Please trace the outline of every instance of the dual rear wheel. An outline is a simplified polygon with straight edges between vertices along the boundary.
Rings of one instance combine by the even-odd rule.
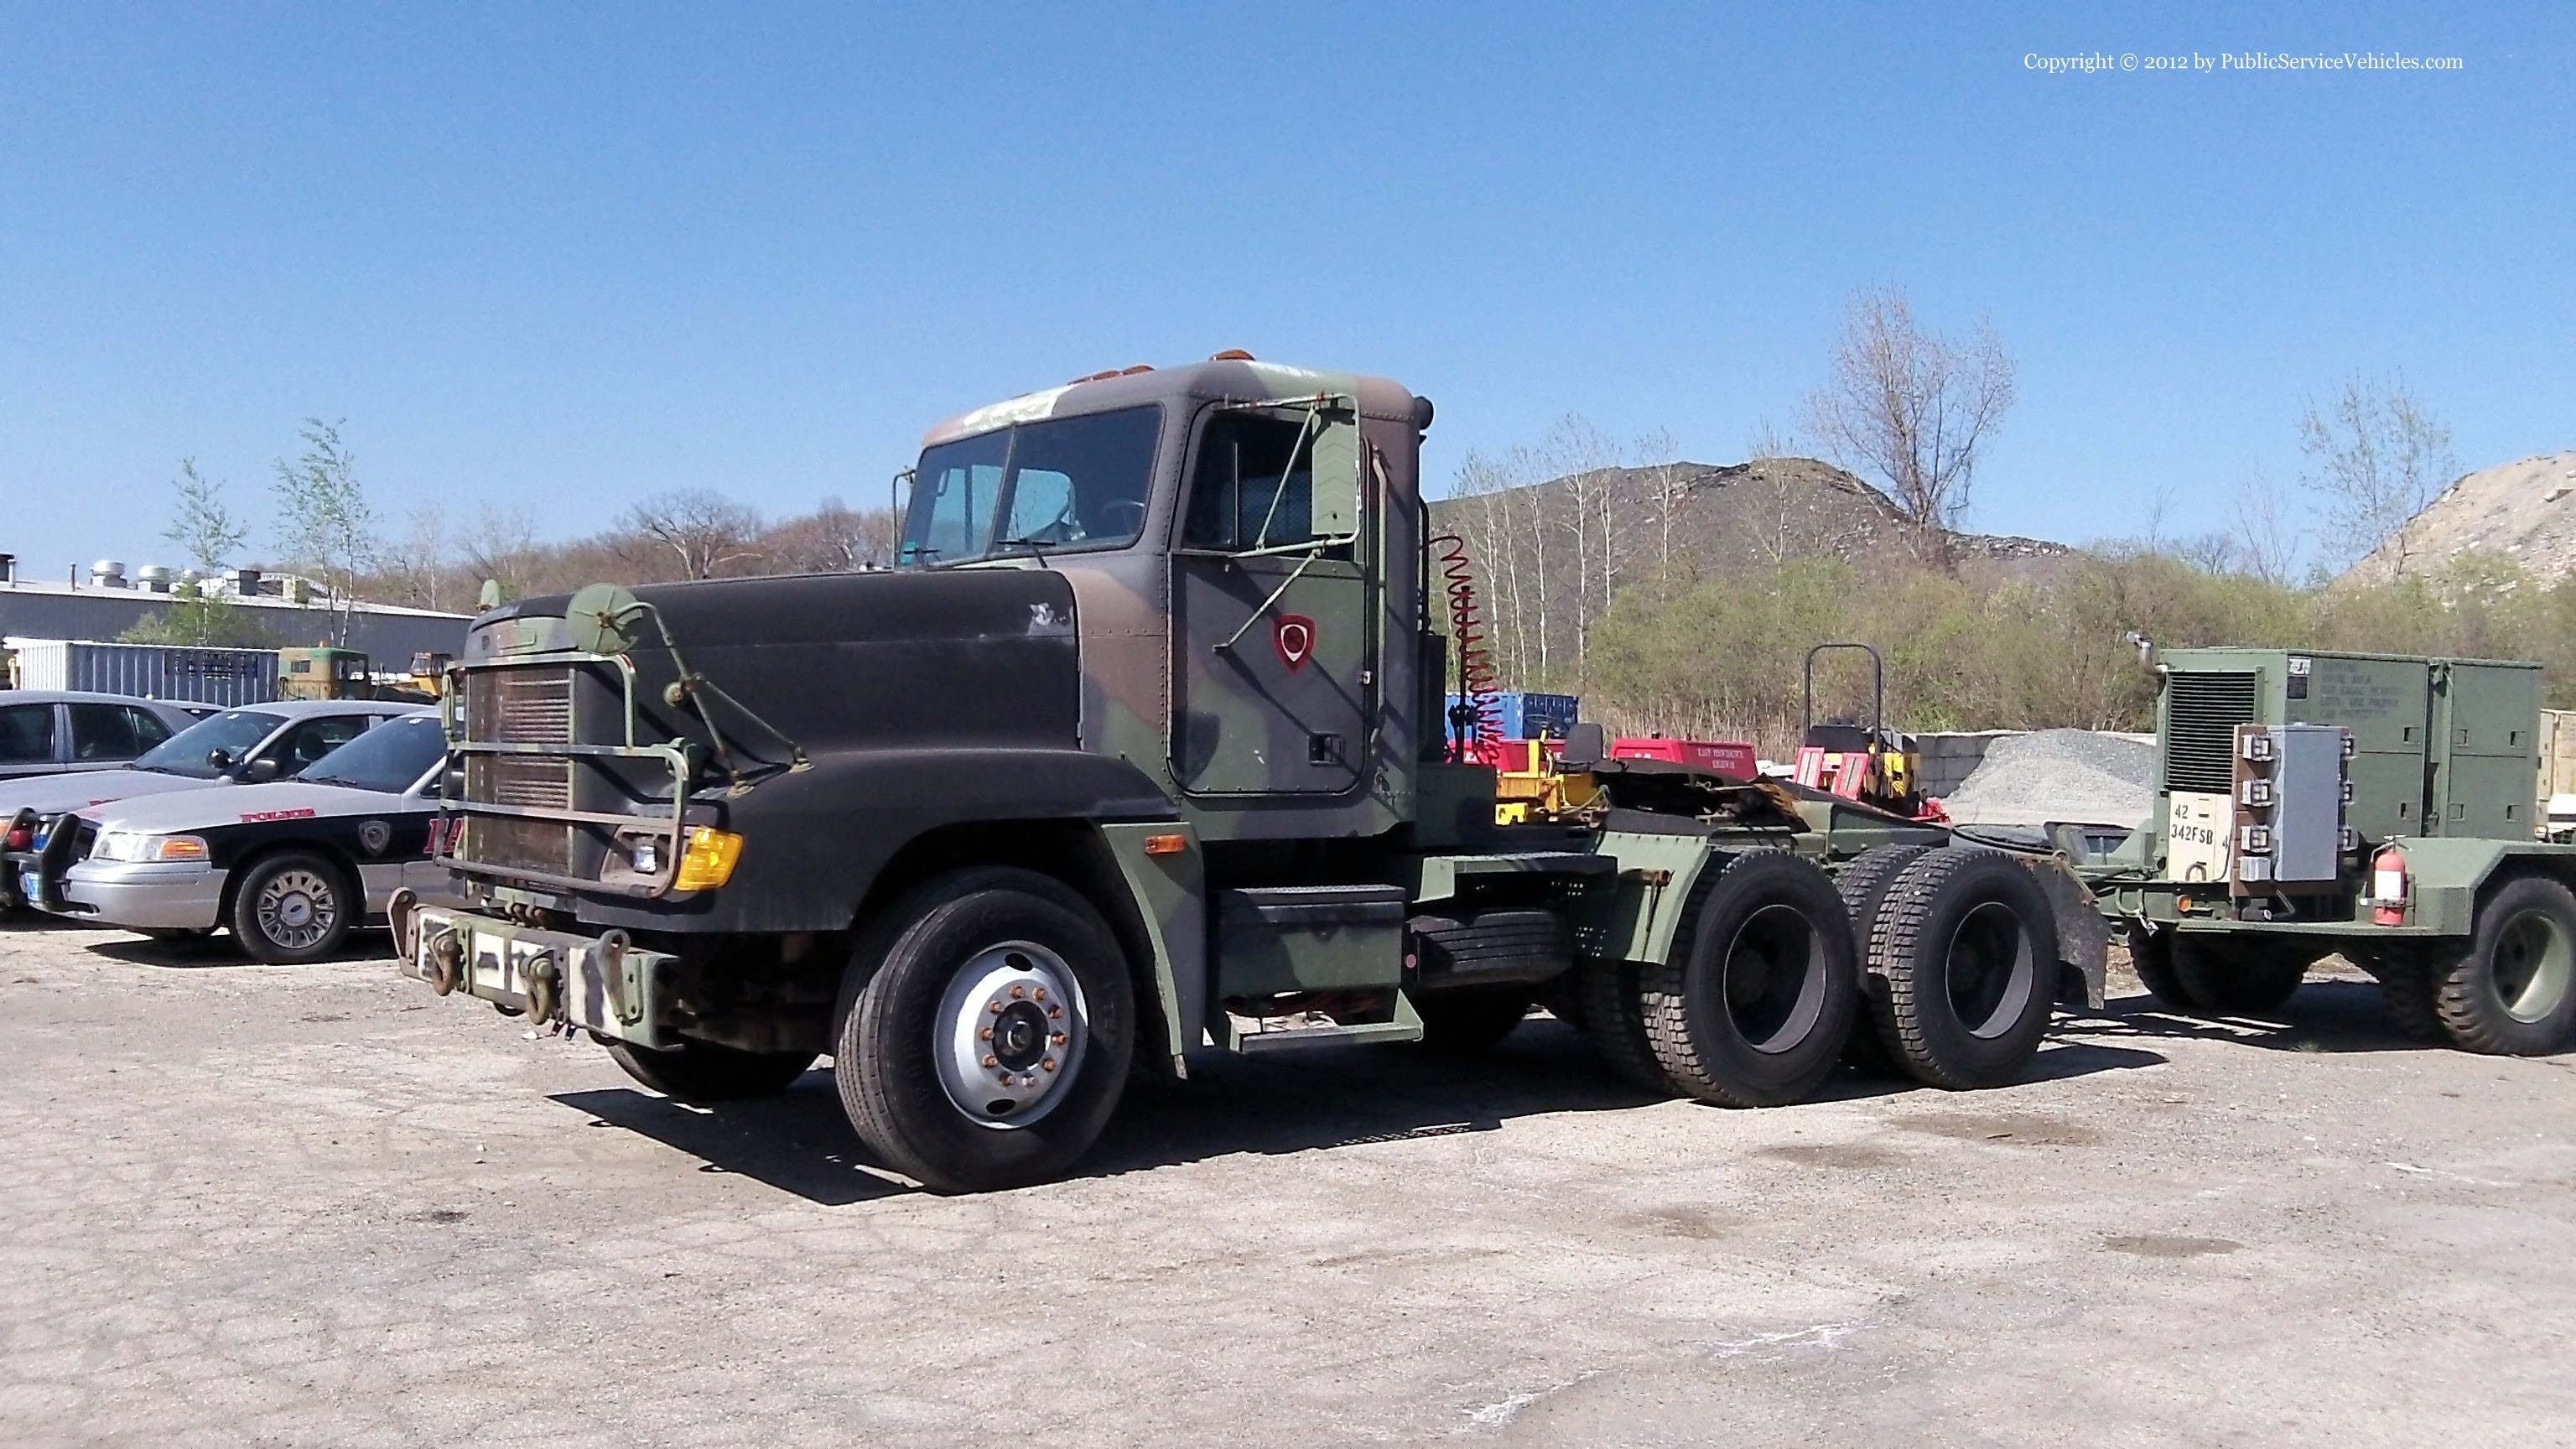
[[[2053,1010],[2056,956],[2053,916],[2038,883],[2014,861],[1993,851],[1905,848],[1863,855],[1838,880],[1787,852],[1753,852],[1724,860],[1702,875],[1666,964],[1586,963],[1580,983],[1584,1026],[1614,1070],[1631,1084],[1729,1106],[1776,1106],[1809,1096],[1847,1055],[1950,1089],[1979,1088],[2015,1080],[2033,1056]]]

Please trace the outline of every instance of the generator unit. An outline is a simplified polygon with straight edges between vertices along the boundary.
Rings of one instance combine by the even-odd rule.
[[[2174,853],[2178,825],[2191,846],[2211,822],[2212,798],[2226,802],[2231,822],[2242,801],[2246,761],[2240,739],[2242,727],[2331,726],[2350,737],[2338,789],[2349,794],[2339,823],[2353,834],[2345,849],[2420,837],[2528,840],[2536,836],[2534,788],[2543,672],[2538,664],[2369,654],[2213,648],[2169,650],[2162,655],[2156,836],[2165,849],[2169,869],[2207,854]],[[2275,783],[2282,790],[2322,788],[2322,776],[2305,771]]]

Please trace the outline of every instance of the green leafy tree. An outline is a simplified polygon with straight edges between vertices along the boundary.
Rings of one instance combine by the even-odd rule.
[[[277,460],[271,488],[279,509],[282,549],[291,566],[320,582],[330,595],[325,601],[331,617],[331,643],[348,644],[360,578],[382,555],[374,510],[354,466],[354,456],[340,435],[341,424],[308,417],[301,434],[306,449],[295,461]]]
[[[201,580],[208,580],[226,568],[245,540],[246,530],[225,502],[222,482],[203,475],[192,458],[182,458],[174,485],[174,510],[163,537],[180,550]],[[255,645],[268,642],[268,630],[253,619],[236,615],[229,598],[201,582],[182,582],[174,588],[171,607],[144,617],[119,637],[127,642],[212,646]]]

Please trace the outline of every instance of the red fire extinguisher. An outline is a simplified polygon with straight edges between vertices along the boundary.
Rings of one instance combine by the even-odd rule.
[[[2394,844],[2383,846],[2375,855],[2373,861],[2373,919],[2376,924],[2386,926],[2404,925],[2409,883],[2404,854]]]

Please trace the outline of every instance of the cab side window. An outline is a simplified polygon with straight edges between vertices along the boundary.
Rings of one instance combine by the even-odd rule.
[[[1350,422],[1293,408],[1274,410],[1226,410],[1210,414],[1202,431],[1194,460],[1192,489],[1182,535],[1184,547],[1229,552],[1287,548],[1350,535],[1355,526],[1355,479],[1350,476]],[[1318,499],[1318,456],[1334,469],[1327,492],[1339,497]],[[1348,544],[1325,547],[1324,557],[1350,558]]]
[[[84,762],[129,760],[136,757],[168,736],[151,715],[128,706],[109,704],[73,704],[68,707],[73,759]],[[146,722],[154,727],[147,735],[140,726]]]
[[[55,759],[55,722],[53,704],[0,707],[0,764],[50,764]]]
[[[293,775],[324,758],[334,750],[365,730],[370,720],[362,715],[320,717],[305,721],[292,729],[271,752],[278,759],[281,775]]]

